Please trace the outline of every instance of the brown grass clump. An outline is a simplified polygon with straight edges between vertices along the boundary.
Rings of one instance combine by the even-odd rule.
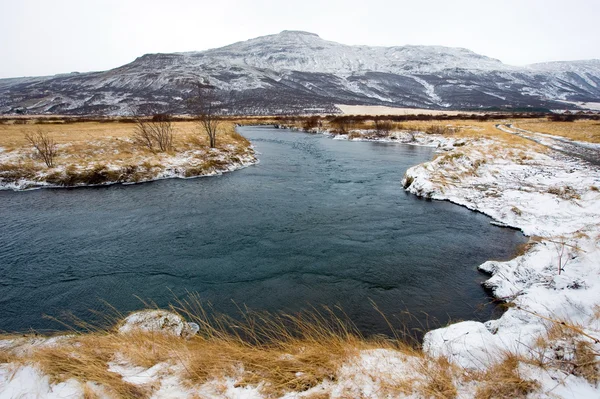
[[[600,354],[595,351],[592,342],[600,342],[600,339],[588,334],[579,326],[568,321],[548,319],[550,323],[545,335],[538,338],[530,356],[523,361],[544,369],[552,369],[559,370],[567,375],[575,375],[586,379],[590,384],[594,385],[600,382]]]
[[[335,380],[337,371],[341,364],[356,354],[357,350],[372,345],[360,335],[353,325],[329,308],[319,311],[315,309],[307,313],[291,314],[274,314],[243,311],[243,321],[224,316],[211,317],[201,305],[197,297],[193,297],[177,309],[202,327],[198,337],[191,340],[183,357],[186,367],[186,376],[191,384],[201,384],[210,379],[225,375],[236,376],[240,385],[255,385],[264,384],[262,389],[265,394],[278,396],[288,391],[305,391],[319,384],[325,380]]]
[[[147,391],[132,384],[126,382],[116,373],[108,371],[108,363],[111,359],[111,346],[107,347],[105,340],[89,338],[76,341],[73,346],[65,345],[40,349],[34,353],[31,359],[54,382],[60,382],[73,378],[83,383],[90,382],[98,383],[107,388],[119,397],[134,398],[147,397]]]
[[[455,384],[453,375],[457,372],[458,368],[450,363],[447,358],[440,357],[436,359],[427,359],[422,371],[422,373],[425,377],[425,383],[420,389],[425,397],[438,398],[455,398],[458,392]]]
[[[600,354],[595,351],[593,346],[589,341],[577,340],[575,348],[575,362],[573,374],[584,378],[593,385],[596,385],[600,380],[600,362],[598,358]]]
[[[530,393],[539,388],[539,383],[523,378],[519,371],[520,358],[514,355],[508,354],[503,361],[490,368],[478,379],[479,383],[475,396],[476,399],[501,399],[524,398]]]
[[[548,188],[547,192],[551,194],[555,195],[565,200],[577,200],[581,199],[580,195],[577,192],[573,187],[567,185],[563,186],[555,186]]]

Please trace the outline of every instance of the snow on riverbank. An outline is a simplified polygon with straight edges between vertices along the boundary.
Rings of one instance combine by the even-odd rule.
[[[470,139],[411,132],[394,132],[390,137],[369,139],[438,147],[440,153],[434,160],[411,168],[406,173],[402,183],[409,192],[426,198],[449,201],[489,215],[496,223],[520,229],[532,239],[523,254],[507,262],[487,261],[479,267],[492,276],[485,284],[495,296],[508,304],[509,308],[500,319],[483,322],[465,321],[427,332],[423,344],[424,354],[388,349],[367,349],[347,358],[340,366],[335,375],[302,392],[288,392],[282,398],[325,398],[442,397],[473,398],[490,380],[499,379],[490,385],[505,393],[503,397],[562,398],[599,398],[598,365],[600,346],[600,173],[598,168],[534,146],[511,145],[491,139]],[[159,362],[149,367],[141,367],[116,354],[108,364],[109,370],[133,385],[150,389],[152,398],[204,397],[209,398],[266,398],[262,385],[243,385],[243,365],[238,364],[229,375],[215,377],[194,387],[184,381],[183,376],[186,372],[183,359]],[[58,397],[83,397],[84,392],[93,392],[100,397],[110,396],[94,382],[65,381],[53,382],[33,364],[21,364],[14,361],[0,364],[0,398],[25,397],[53,398]],[[127,318],[119,328],[119,334],[127,334],[135,330],[170,331],[182,340],[188,339],[197,326],[187,324],[177,316],[155,311],[136,314]],[[11,353],[25,353],[41,345],[61,345],[62,340],[37,338],[0,339],[0,355],[3,348]],[[495,369],[509,363],[516,358],[513,368]],[[337,140],[348,136],[335,136]]]
[[[549,319],[565,320],[582,328],[591,337],[600,338],[600,319],[598,314],[600,295],[600,171],[591,165],[553,153],[538,152],[532,148],[502,146],[490,140],[479,140],[440,156],[430,162],[410,168],[403,179],[404,188],[415,195],[438,200],[447,200],[488,215],[499,223],[518,228],[529,236],[536,237],[531,246],[523,255],[507,262],[488,261],[479,267],[493,276],[484,284],[500,299],[509,302],[511,307],[500,319],[486,322],[463,322],[429,332],[424,339],[424,350],[432,355],[442,355],[465,367],[479,368],[491,365],[507,352],[530,356],[538,339],[546,334],[553,324]],[[591,338],[598,354],[600,345]],[[596,386],[596,395],[600,394]]]
[[[217,149],[199,150],[191,150],[170,154],[164,153],[136,159],[134,164],[123,164],[119,162],[108,162],[104,164],[81,164],[77,166],[48,168],[42,167],[32,170],[22,166],[23,161],[29,159],[29,155],[17,151],[7,152],[0,152],[0,184],[0,190],[7,190],[20,191],[41,188],[75,187],[139,183],[172,178],[192,178],[218,175],[247,167],[258,162],[252,147],[243,149],[235,145],[230,144]]]

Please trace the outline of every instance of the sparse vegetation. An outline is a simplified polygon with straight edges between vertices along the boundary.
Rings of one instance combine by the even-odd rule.
[[[381,118],[375,118],[374,121],[374,125],[376,133],[379,136],[385,137],[386,136],[394,129],[394,125],[392,121],[383,119]]]
[[[209,137],[203,135],[199,136],[194,122],[189,119],[184,122],[173,122],[170,117],[161,114],[150,118],[137,118],[137,123],[125,123],[115,122],[110,124],[98,122],[56,123],[52,125],[52,137],[47,136],[58,150],[53,152],[52,167],[47,166],[42,156],[29,156],[31,143],[25,134],[31,134],[31,125],[11,124],[4,125],[0,141],[4,156],[0,168],[0,181],[4,184],[14,184],[24,187],[30,187],[42,182],[58,186],[70,186],[113,183],[111,182],[140,182],[154,179],[159,173],[164,173],[169,164],[184,155],[186,162],[177,161],[178,169],[168,173],[176,173],[190,177],[226,170],[229,163],[239,164],[247,162],[252,153],[249,141],[236,132],[233,122],[223,122],[219,132],[220,138],[216,151],[210,151]]]
[[[217,136],[220,131],[220,126],[222,122],[222,118],[217,114],[222,105],[222,100],[217,98],[215,88],[208,83],[197,83],[195,86],[195,95],[188,100],[191,112],[196,118],[199,130],[208,136],[210,148],[216,148],[217,144]]]
[[[573,187],[567,185],[565,186],[555,186],[551,187],[546,191],[549,193],[557,196],[563,199],[568,200],[577,200],[581,199],[580,195],[577,192]]]
[[[169,152],[173,150],[173,135],[174,133],[170,115],[166,114],[155,114],[152,118],[148,119],[138,116],[132,139],[134,143],[153,152]]]
[[[25,138],[33,147],[35,151],[34,156],[36,158],[42,159],[45,164],[48,168],[52,168],[57,154],[57,146],[55,142],[49,135],[46,131],[38,130],[34,133],[28,132],[25,133]]]
[[[539,384],[536,381],[524,378],[519,370],[519,366],[521,359],[520,357],[512,354],[507,354],[504,360],[489,369],[478,378],[479,384],[475,396],[476,399],[503,399],[524,398],[539,388]]]

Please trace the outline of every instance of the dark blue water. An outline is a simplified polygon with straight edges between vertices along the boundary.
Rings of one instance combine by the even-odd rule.
[[[217,177],[182,180],[168,180],[136,185],[70,189],[51,189],[23,192],[0,192],[0,330],[8,331],[60,329],[62,325],[41,316],[68,312],[85,319],[94,319],[89,310],[102,310],[104,300],[123,312],[145,307],[137,296],[165,307],[176,296],[194,291],[220,311],[233,313],[244,304],[255,310],[294,311],[313,305],[340,305],[364,333],[389,333],[386,321],[371,308],[370,299],[397,325],[401,322],[395,318],[407,309],[419,318],[411,327],[425,322],[424,312],[444,323],[450,319],[488,319],[494,310],[479,283],[485,278],[475,267],[488,259],[506,259],[525,238],[518,232],[489,225],[489,218],[446,202],[425,201],[403,192],[400,182],[406,168],[432,158],[432,149],[394,144],[334,141],[326,137],[259,127],[247,127],[239,130],[255,144],[261,164]]]

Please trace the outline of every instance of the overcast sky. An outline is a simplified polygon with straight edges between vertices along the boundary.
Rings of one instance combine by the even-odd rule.
[[[0,55],[0,77],[31,76],[110,69],[125,64],[146,53],[192,51],[218,47],[240,41],[285,30],[303,30],[319,34],[322,38],[346,44],[361,44],[386,46],[412,44],[464,47],[513,65],[523,65],[536,62],[600,58],[600,0],[494,0],[415,0],[411,1],[391,0],[308,0],[296,1],[254,0],[250,1],[232,0],[195,1],[185,0],[0,0]]]

